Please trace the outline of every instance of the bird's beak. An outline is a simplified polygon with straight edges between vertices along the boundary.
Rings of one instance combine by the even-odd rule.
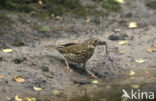
[[[101,41],[101,45],[106,45],[106,54],[108,54],[107,45],[106,41]]]
[[[106,45],[106,41],[101,41],[101,45]]]

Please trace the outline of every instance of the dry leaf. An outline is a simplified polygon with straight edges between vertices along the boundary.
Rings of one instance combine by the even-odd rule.
[[[135,22],[130,22],[128,27],[130,28],[134,28],[138,27],[137,23]]]
[[[124,4],[126,2],[123,0],[114,0],[119,3]]]
[[[11,49],[3,49],[2,51],[6,53],[10,53],[14,51]]]
[[[38,2],[39,5],[43,5],[43,2],[40,0]]]
[[[124,54],[125,52],[126,51],[118,50],[119,55],[120,54]]]
[[[23,101],[23,99],[21,97],[20,99],[18,95],[16,95],[15,98],[16,101]]]
[[[140,86],[138,84],[134,84],[130,86],[134,89],[138,89]]]
[[[0,75],[0,79],[3,79],[5,77],[2,75]]]
[[[54,19],[54,14],[52,14],[50,15],[51,19]]]
[[[124,41],[120,41],[119,44],[122,45],[127,44],[129,42],[126,40]]]
[[[91,22],[90,21],[89,17],[88,20],[87,18],[85,22],[87,23]]]
[[[142,59],[138,60],[135,60],[135,62],[140,63],[144,63],[146,61]]]
[[[14,78],[15,81],[21,83],[25,82],[25,80],[22,76],[18,76]]]
[[[154,47],[152,47],[145,50],[149,53],[154,52],[156,52],[156,48]]]
[[[135,73],[132,69],[129,73],[130,77],[131,76],[135,75]]]
[[[60,95],[62,93],[57,90],[55,90],[51,93],[54,95]]]
[[[145,74],[148,75],[151,73],[148,71],[144,71]]]
[[[98,80],[94,80],[93,82],[92,80],[92,84],[98,84]]]
[[[36,87],[34,85],[33,89],[36,91],[38,91],[42,90],[42,88]]]

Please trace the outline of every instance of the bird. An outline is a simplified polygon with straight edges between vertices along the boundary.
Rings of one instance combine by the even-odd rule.
[[[90,77],[97,78],[97,77],[86,68],[86,64],[87,60],[91,58],[94,53],[94,48],[95,50],[96,46],[102,45],[106,45],[106,54],[108,54],[107,48],[107,44],[106,41],[101,41],[100,39],[96,38],[91,38],[81,43],[69,43],[59,46],[51,46],[51,45],[47,47],[52,48],[58,50],[60,54],[62,54],[65,58],[66,67],[65,68],[71,72],[73,72],[69,66],[68,61],[69,61],[80,64],[82,63],[84,68],[85,68],[85,70],[92,76]]]

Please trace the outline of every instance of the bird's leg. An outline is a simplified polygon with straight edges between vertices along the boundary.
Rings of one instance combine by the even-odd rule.
[[[86,63],[84,63],[84,67],[86,70],[91,76],[91,77],[96,78],[98,78],[86,68]]]
[[[66,67],[65,68],[71,72],[74,72],[70,69],[69,65],[67,61],[67,59],[65,59]]]

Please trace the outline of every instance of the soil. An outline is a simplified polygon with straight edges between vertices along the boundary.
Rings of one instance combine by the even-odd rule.
[[[104,17],[99,17],[95,18],[100,22],[98,24],[94,22],[94,18],[89,16],[90,22],[86,22],[86,19],[80,18],[76,18],[68,16],[60,16],[61,19],[55,18],[51,20],[43,20],[29,16],[29,14],[21,13],[11,13],[0,11],[4,13],[8,16],[11,17],[14,23],[8,26],[4,26],[0,27],[0,32],[6,33],[0,37],[0,45],[1,49],[9,48],[14,51],[11,53],[5,53],[2,51],[0,51],[0,57],[3,57],[0,61],[0,75],[4,75],[4,79],[0,79],[0,95],[1,101],[9,101],[13,99],[17,95],[32,96],[39,97],[42,95],[48,96],[49,92],[56,90],[63,92],[67,90],[71,85],[74,89],[75,85],[89,85],[94,79],[83,69],[81,65],[69,64],[73,70],[73,74],[65,69],[64,57],[60,53],[55,50],[47,48],[46,46],[51,45],[59,46],[65,43],[69,43],[74,42],[79,43],[84,41],[89,38],[94,37],[98,38],[107,42],[108,46],[109,55],[106,55],[105,50],[105,46],[96,47],[94,54],[87,62],[87,68],[93,73],[97,76],[99,81],[108,83],[112,80],[120,79],[127,76],[130,70],[132,70],[138,73],[144,73],[144,71],[149,71],[152,77],[155,77],[156,67],[156,52],[149,53],[145,50],[153,45],[156,47],[156,10],[148,7],[145,5],[146,1],[144,0],[132,0],[134,1],[129,1],[130,5],[122,5],[122,9],[117,12],[110,12]],[[19,83],[12,79],[17,76],[21,76],[25,79],[25,83]],[[129,22],[137,22],[139,27],[132,29],[128,28]],[[123,45],[119,45],[118,42],[124,39],[128,41],[128,44]],[[32,89],[34,86],[42,88],[42,91],[38,92]],[[142,59],[146,62],[141,64],[135,62],[136,59]],[[19,46],[13,45],[13,44],[18,41],[25,43]],[[41,31],[40,29],[45,27],[49,27],[50,29],[46,31]],[[113,36],[111,35],[118,36],[118,37],[114,39],[108,37]],[[156,83],[156,80],[150,80],[150,82]],[[152,87],[156,90],[156,86],[154,84]],[[118,51],[125,51],[123,54]],[[119,81],[115,81],[114,83],[119,83]],[[143,81],[141,76],[141,81]]]

